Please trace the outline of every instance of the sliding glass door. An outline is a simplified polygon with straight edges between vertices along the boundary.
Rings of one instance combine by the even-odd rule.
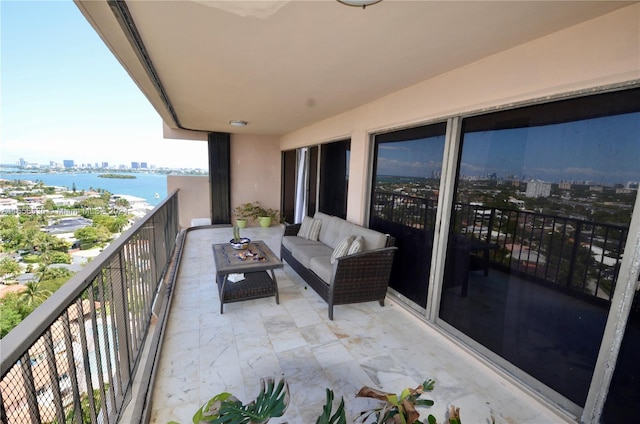
[[[417,308],[422,310],[426,307],[428,286],[435,227],[435,220],[445,140],[446,122],[433,125],[376,135],[374,141],[374,163],[369,227],[395,237],[395,244],[399,249],[394,261],[390,283],[390,287],[403,296]]]
[[[462,140],[440,306],[439,318],[580,407],[584,407],[616,284],[640,178],[640,90],[629,90],[555,102],[466,118],[462,125]],[[625,341],[638,356],[637,330],[632,325]],[[634,389],[622,375],[619,381],[626,386],[626,395],[637,400],[640,386],[636,380]]]

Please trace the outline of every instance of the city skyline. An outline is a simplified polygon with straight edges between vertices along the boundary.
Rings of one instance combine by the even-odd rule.
[[[113,163],[106,161],[78,162],[72,159],[65,159],[58,161],[51,160],[46,163],[31,162],[23,158],[19,158],[18,163],[0,163],[0,168],[16,168],[28,171],[38,171],[52,168],[57,169],[97,169],[101,168],[106,169],[144,169],[173,168],[171,167],[161,166],[142,160],[138,160],[125,163]],[[207,168],[185,167],[179,168],[203,169]]]
[[[101,158],[98,162],[127,163],[143,158],[159,167],[192,168],[207,168],[207,141],[163,139],[161,118],[89,24],[72,1],[38,2],[20,2],[0,1],[1,52],[2,58],[0,99],[2,104],[0,134],[0,163],[8,164],[15,163],[21,158],[31,162],[48,164],[51,159],[59,162],[70,157],[81,163],[96,163],[95,158]]]

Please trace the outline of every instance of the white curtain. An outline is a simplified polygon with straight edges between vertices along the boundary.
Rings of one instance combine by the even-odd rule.
[[[301,148],[296,150],[296,184],[295,207],[295,223],[300,223],[306,215],[308,204],[308,181],[309,177],[308,154],[308,148]]]

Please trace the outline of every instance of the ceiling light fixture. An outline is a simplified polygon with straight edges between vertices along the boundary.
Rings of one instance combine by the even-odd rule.
[[[243,127],[247,125],[248,125],[248,123],[247,121],[239,120],[230,120],[229,123],[232,126],[239,127]]]
[[[372,5],[378,3],[383,0],[336,0],[339,2],[346,5],[350,6],[366,8],[366,6]]]

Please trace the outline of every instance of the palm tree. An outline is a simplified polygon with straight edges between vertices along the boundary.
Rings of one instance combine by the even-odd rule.
[[[38,305],[48,298],[52,293],[48,290],[44,289],[39,282],[32,281],[25,284],[25,290],[21,292],[20,300],[26,303],[26,305],[30,307]]]

